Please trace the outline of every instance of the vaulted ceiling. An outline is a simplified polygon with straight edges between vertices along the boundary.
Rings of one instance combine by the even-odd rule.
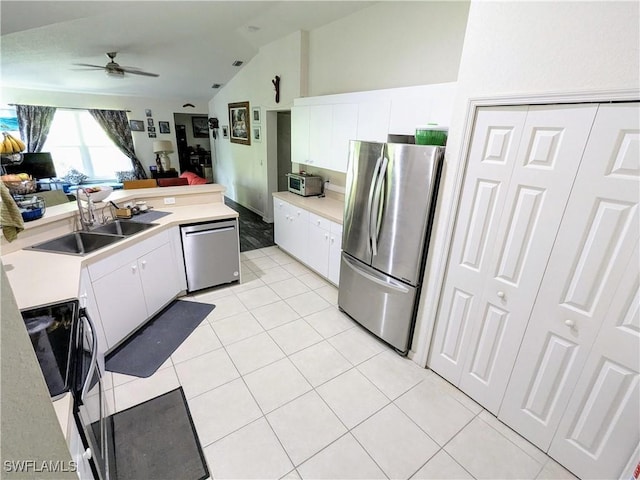
[[[298,30],[311,30],[370,6],[373,2],[350,1],[49,1],[2,0],[0,4],[1,62],[0,82],[3,86],[82,93],[172,98],[210,99],[216,93],[211,84],[225,84],[242,68],[231,65],[236,59],[246,63],[256,55],[260,47]],[[135,75],[114,78],[97,69],[91,70],[74,65],[78,63],[105,65],[109,61],[105,52],[118,52],[116,61],[121,65],[159,74],[157,78]]]

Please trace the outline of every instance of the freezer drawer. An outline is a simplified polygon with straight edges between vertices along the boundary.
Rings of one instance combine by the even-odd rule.
[[[187,288],[189,292],[240,280],[238,221],[234,219],[220,221],[181,226],[181,234],[187,282]]]
[[[415,317],[415,306],[417,291],[415,287],[400,282],[373,269],[344,253],[343,252],[341,262],[338,304],[341,309],[351,317],[374,334],[394,347],[403,354],[409,350]]]

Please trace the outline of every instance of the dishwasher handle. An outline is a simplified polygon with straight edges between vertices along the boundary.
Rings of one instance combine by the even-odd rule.
[[[181,233],[184,235],[191,233],[203,231],[208,231],[220,229],[228,227],[237,228],[237,219],[231,220],[226,220],[215,222],[209,222],[189,225],[185,225],[181,226]]]
[[[215,233],[219,233],[227,231],[231,231],[236,230],[234,226],[230,227],[216,228],[207,229],[209,230],[204,230],[189,232],[185,232],[185,237],[192,237],[201,235],[205,235]]]

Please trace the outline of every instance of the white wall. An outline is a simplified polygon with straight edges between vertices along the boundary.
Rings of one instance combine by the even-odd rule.
[[[152,150],[152,144],[154,140],[171,140],[176,148],[174,113],[181,113],[200,114],[207,117],[208,106],[204,101],[195,104],[196,109],[182,107],[182,101],[174,99],[169,100],[152,98],[121,96],[77,94],[60,92],[23,89],[3,87],[1,90],[2,102],[6,104],[29,104],[88,109],[93,108],[130,110],[127,118],[135,120],[142,120],[145,124],[145,132],[132,132],[136,152],[137,156],[149,174],[149,165],[155,165],[155,155]],[[145,109],[151,109],[157,137],[149,139],[146,129],[147,118],[145,114]],[[170,125],[170,134],[159,134],[158,121],[168,121]],[[170,154],[171,166],[177,168],[178,164],[177,152]]]
[[[395,1],[385,1],[310,32],[309,41],[309,95],[312,96],[456,81],[463,42],[469,3],[461,1],[450,2],[420,1],[401,2]]]
[[[293,99],[300,96],[303,77],[301,66],[306,34],[302,32],[297,32],[263,47],[260,51],[209,103],[210,116],[219,118],[220,126],[229,126],[228,103],[249,101],[251,108],[260,106],[261,112],[262,142],[251,142],[250,146],[232,143],[227,139],[221,138],[221,129],[217,140],[212,142],[214,154],[214,181],[223,185],[227,188],[226,196],[263,216],[269,216],[269,207],[272,201],[268,194],[267,169],[267,153],[269,138],[266,129],[268,111],[289,110],[293,104]],[[280,88],[280,103],[275,103],[275,91],[271,80],[277,75],[281,77]]]
[[[264,47],[210,102],[210,116],[219,117],[221,126],[228,125],[227,103],[246,101],[263,109],[262,129],[266,128],[266,111],[291,109],[294,97],[331,94],[456,81],[469,2],[381,2],[335,22],[312,31],[307,34],[298,32]],[[216,141],[214,167],[215,181],[226,186],[229,197],[267,218],[271,218],[272,202],[269,194],[267,160],[269,135],[263,131],[263,142],[249,146],[234,144],[220,138]],[[275,75],[281,75],[281,102],[274,104],[271,80]],[[344,174],[324,170],[318,172],[338,186],[344,186]]]
[[[512,95],[533,96],[542,94],[627,89],[638,89],[640,85],[639,16],[639,3],[613,1],[597,2],[497,2],[474,1],[471,5],[458,80],[458,92],[447,147],[445,172],[442,183],[436,222],[434,250],[438,259],[444,259],[449,241],[445,236],[450,207],[455,204],[455,181],[464,163],[462,152],[466,140],[463,136],[471,99]],[[435,306],[438,298],[430,296],[442,280],[432,272],[426,279],[428,294],[423,296],[423,308],[413,345],[421,359],[426,361],[428,339],[435,320]]]

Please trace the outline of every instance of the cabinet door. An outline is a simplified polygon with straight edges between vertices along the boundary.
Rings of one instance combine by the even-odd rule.
[[[639,172],[638,163],[640,110],[637,104],[600,106],[557,237],[509,383],[499,417],[546,452],[557,429],[556,449],[558,456],[566,455],[568,468],[577,473],[612,478],[618,475],[610,460],[611,448],[619,449],[621,454],[634,446],[627,443],[617,423],[631,421],[635,426],[635,444],[638,442],[637,413],[638,352],[637,275],[630,276],[626,285],[622,281],[631,263],[637,269],[637,259],[632,257],[638,244]],[[564,413],[580,377],[582,391]],[[624,405],[633,394],[636,404],[627,414]],[[591,350],[599,330],[602,336],[599,345]],[[563,429],[557,430],[564,414],[572,419],[563,421]],[[608,474],[596,474],[608,467]],[[609,466],[596,465],[601,461]],[[579,457],[581,465],[574,463]]]
[[[179,289],[175,274],[175,269],[170,244],[167,243],[143,256],[138,261],[138,266],[142,283],[147,312],[147,317],[151,317],[170,302],[177,294]]]
[[[530,107],[527,112],[516,154],[510,158],[501,157],[510,150],[500,143],[516,129],[515,124],[495,124],[496,117],[478,131],[469,160],[470,176],[465,184],[467,217],[459,217],[459,225],[454,238],[455,245],[450,258],[445,305],[437,335],[439,354],[433,368],[438,372],[440,363],[447,363],[447,372],[461,389],[494,414],[498,412],[544,271],[587,140],[597,107],[589,105],[573,106],[544,106]],[[462,320],[461,312],[473,315],[471,321]],[[464,337],[461,342],[453,335],[456,331]],[[458,360],[454,365],[450,358],[456,355]],[[495,168],[501,173],[494,177]]]
[[[332,105],[315,105],[309,107],[309,156],[307,164],[323,168],[331,169],[331,145],[332,123]]]
[[[289,233],[289,239],[288,241],[290,246],[289,251],[291,254],[305,262],[307,261],[309,249],[308,242],[308,237],[309,227],[308,223],[309,219],[309,212],[299,207],[290,205],[289,224],[290,228]]]
[[[307,264],[322,276],[328,277],[328,269],[330,242],[329,221],[315,214],[309,214],[308,249]]]
[[[328,273],[328,279],[334,284],[338,286],[339,282],[341,259],[342,226],[342,225],[332,222],[330,223],[330,237]]]
[[[309,106],[294,106],[291,110],[291,162],[300,163],[306,164],[309,160]]]
[[[338,104],[333,106],[332,111],[331,153],[330,158],[330,169],[335,171],[346,172],[349,153],[349,142],[356,139],[357,134],[358,114],[358,104]]]
[[[290,251],[291,247],[290,242],[291,237],[290,230],[291,230],[289,218],[291,207],[289,203],[274,197],[274,242],[286,251]]]
[[[358,114],[356,139],[362,141],[383,142],[387,142],[387,136],[389,132],[390,105],[390,100],[381,100],[377,101],[363,102],[358,105]]]
[[[137,262],[132,262],[123,266],[93,282],[93,287],[99,312],[108,346],[112,348],[140,325],[147,319],[147,311]]]

